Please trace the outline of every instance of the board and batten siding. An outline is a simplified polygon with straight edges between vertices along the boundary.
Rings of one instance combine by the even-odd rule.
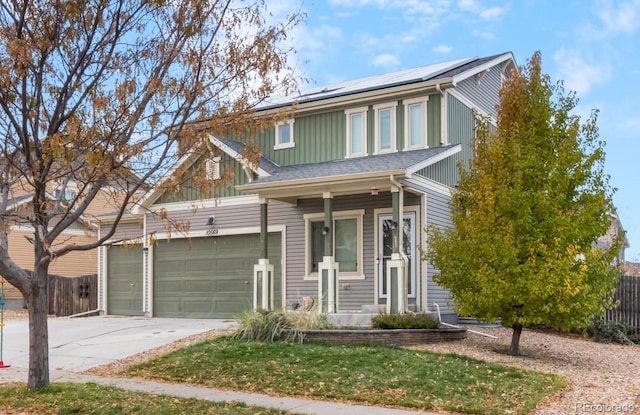
[[[447,98],[447,118],[448,144],[461,144],[461,151],[456,154],[438,162],[420,171],[419,174],[423,176],[453,188],[459,182],[459,174],[457,168],[458,161],[462,160],[465,166],[467,165],[472,156],[472,149],[471,147],[474,136],[475,120],[472,110],[459,100],[449,94]]]
[[[427,226],[452,227],[449,204],[451,199],[449,195],[430,189],[425,189],[427,194],[426,213],[425,222]],[[433,281],[433,276],[438,274],[438,270],[429,262],[427,262],[427,306],[430,310],[434,302],[439,305],[441,314],[445,315],[454,314],[450,292]]]
[[[344,158],[346,153],[346,116],[342,110],[305,116],[296,117],[294,124],[294,147],[274,150],[275,142],[275,126],[259,134],[258,141],[263,151],[263,156],[279,165],[284,166],[299,164],[313,163]]]
[[[196,170],[204,168],[203,164],[206,158],[203,157],[188,168],[185,174],[185,178],[175,192],[166,191],[154,204],[160,204],[187,201],[194,201],[216,197],[228,197],[240,195],[235,186],[247,183],[248,179],[240,163],[232,157],[223,151],[220,155],[220,172],[222,176],[227,175],[231,176],[230,181],[214,182],[210,189],[211,194],[205,195],[198,188],[193,186],[190,178]]]

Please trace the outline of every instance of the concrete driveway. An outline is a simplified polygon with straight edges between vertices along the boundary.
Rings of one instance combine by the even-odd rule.
[[[49,326],[49,355],[50,369],[78,372],[114,361],[164,345],[189,336],[214,329],[226,329],[234,326],[235,322],[231,320],[154,318],[109,316],[79,318],[50,318],[48,322]],[[6,321],[4,329],[3,363],[11,365],[11,368],[0,369],[0,374],[13,368],[28,368],[28,352],[29,348],[28,321]]]

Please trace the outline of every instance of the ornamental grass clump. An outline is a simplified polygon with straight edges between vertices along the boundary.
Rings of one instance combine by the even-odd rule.
[[[300,311],[298,312],[289,312],[283,309],[275,310],[270,310],[260,309],[255,311],[249,310],[242,313],[237,319],[238,327],[232,337],[235,340],[267,342],[283,341],[286,342],[302,342],[305,334],[304,330],[326,328],[330,326],[326,320],[326,316],[313,312]]]
[[[435,329],[439,327],[438,320],[430,314],[422,313],[414,313],[400,314],[393,313],[389,314],[380,314],[372,318],[372,327],[378,329]]]

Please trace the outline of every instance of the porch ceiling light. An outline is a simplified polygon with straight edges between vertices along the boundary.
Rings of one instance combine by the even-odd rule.
[[[329,233],[330,229],[328,226],[324,226],[322,229],[322,233],[323,235],[327,235]]]

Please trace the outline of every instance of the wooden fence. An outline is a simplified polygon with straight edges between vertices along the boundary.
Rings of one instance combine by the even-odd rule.
[[[91,311],[97,309],[97,295],[98,289],[97,278],[97,274],[71,278],[54,275],[50,275],[49,286],[49,314],[53,314],[57,316],[66,316]]]
[[[616,309],[607,311],[605,315],[606,320],[623,323],[640,330],[640,277],[634,276],[623,276],[617,284],[615,296],[615,300],[619,301],[619,305]]]

